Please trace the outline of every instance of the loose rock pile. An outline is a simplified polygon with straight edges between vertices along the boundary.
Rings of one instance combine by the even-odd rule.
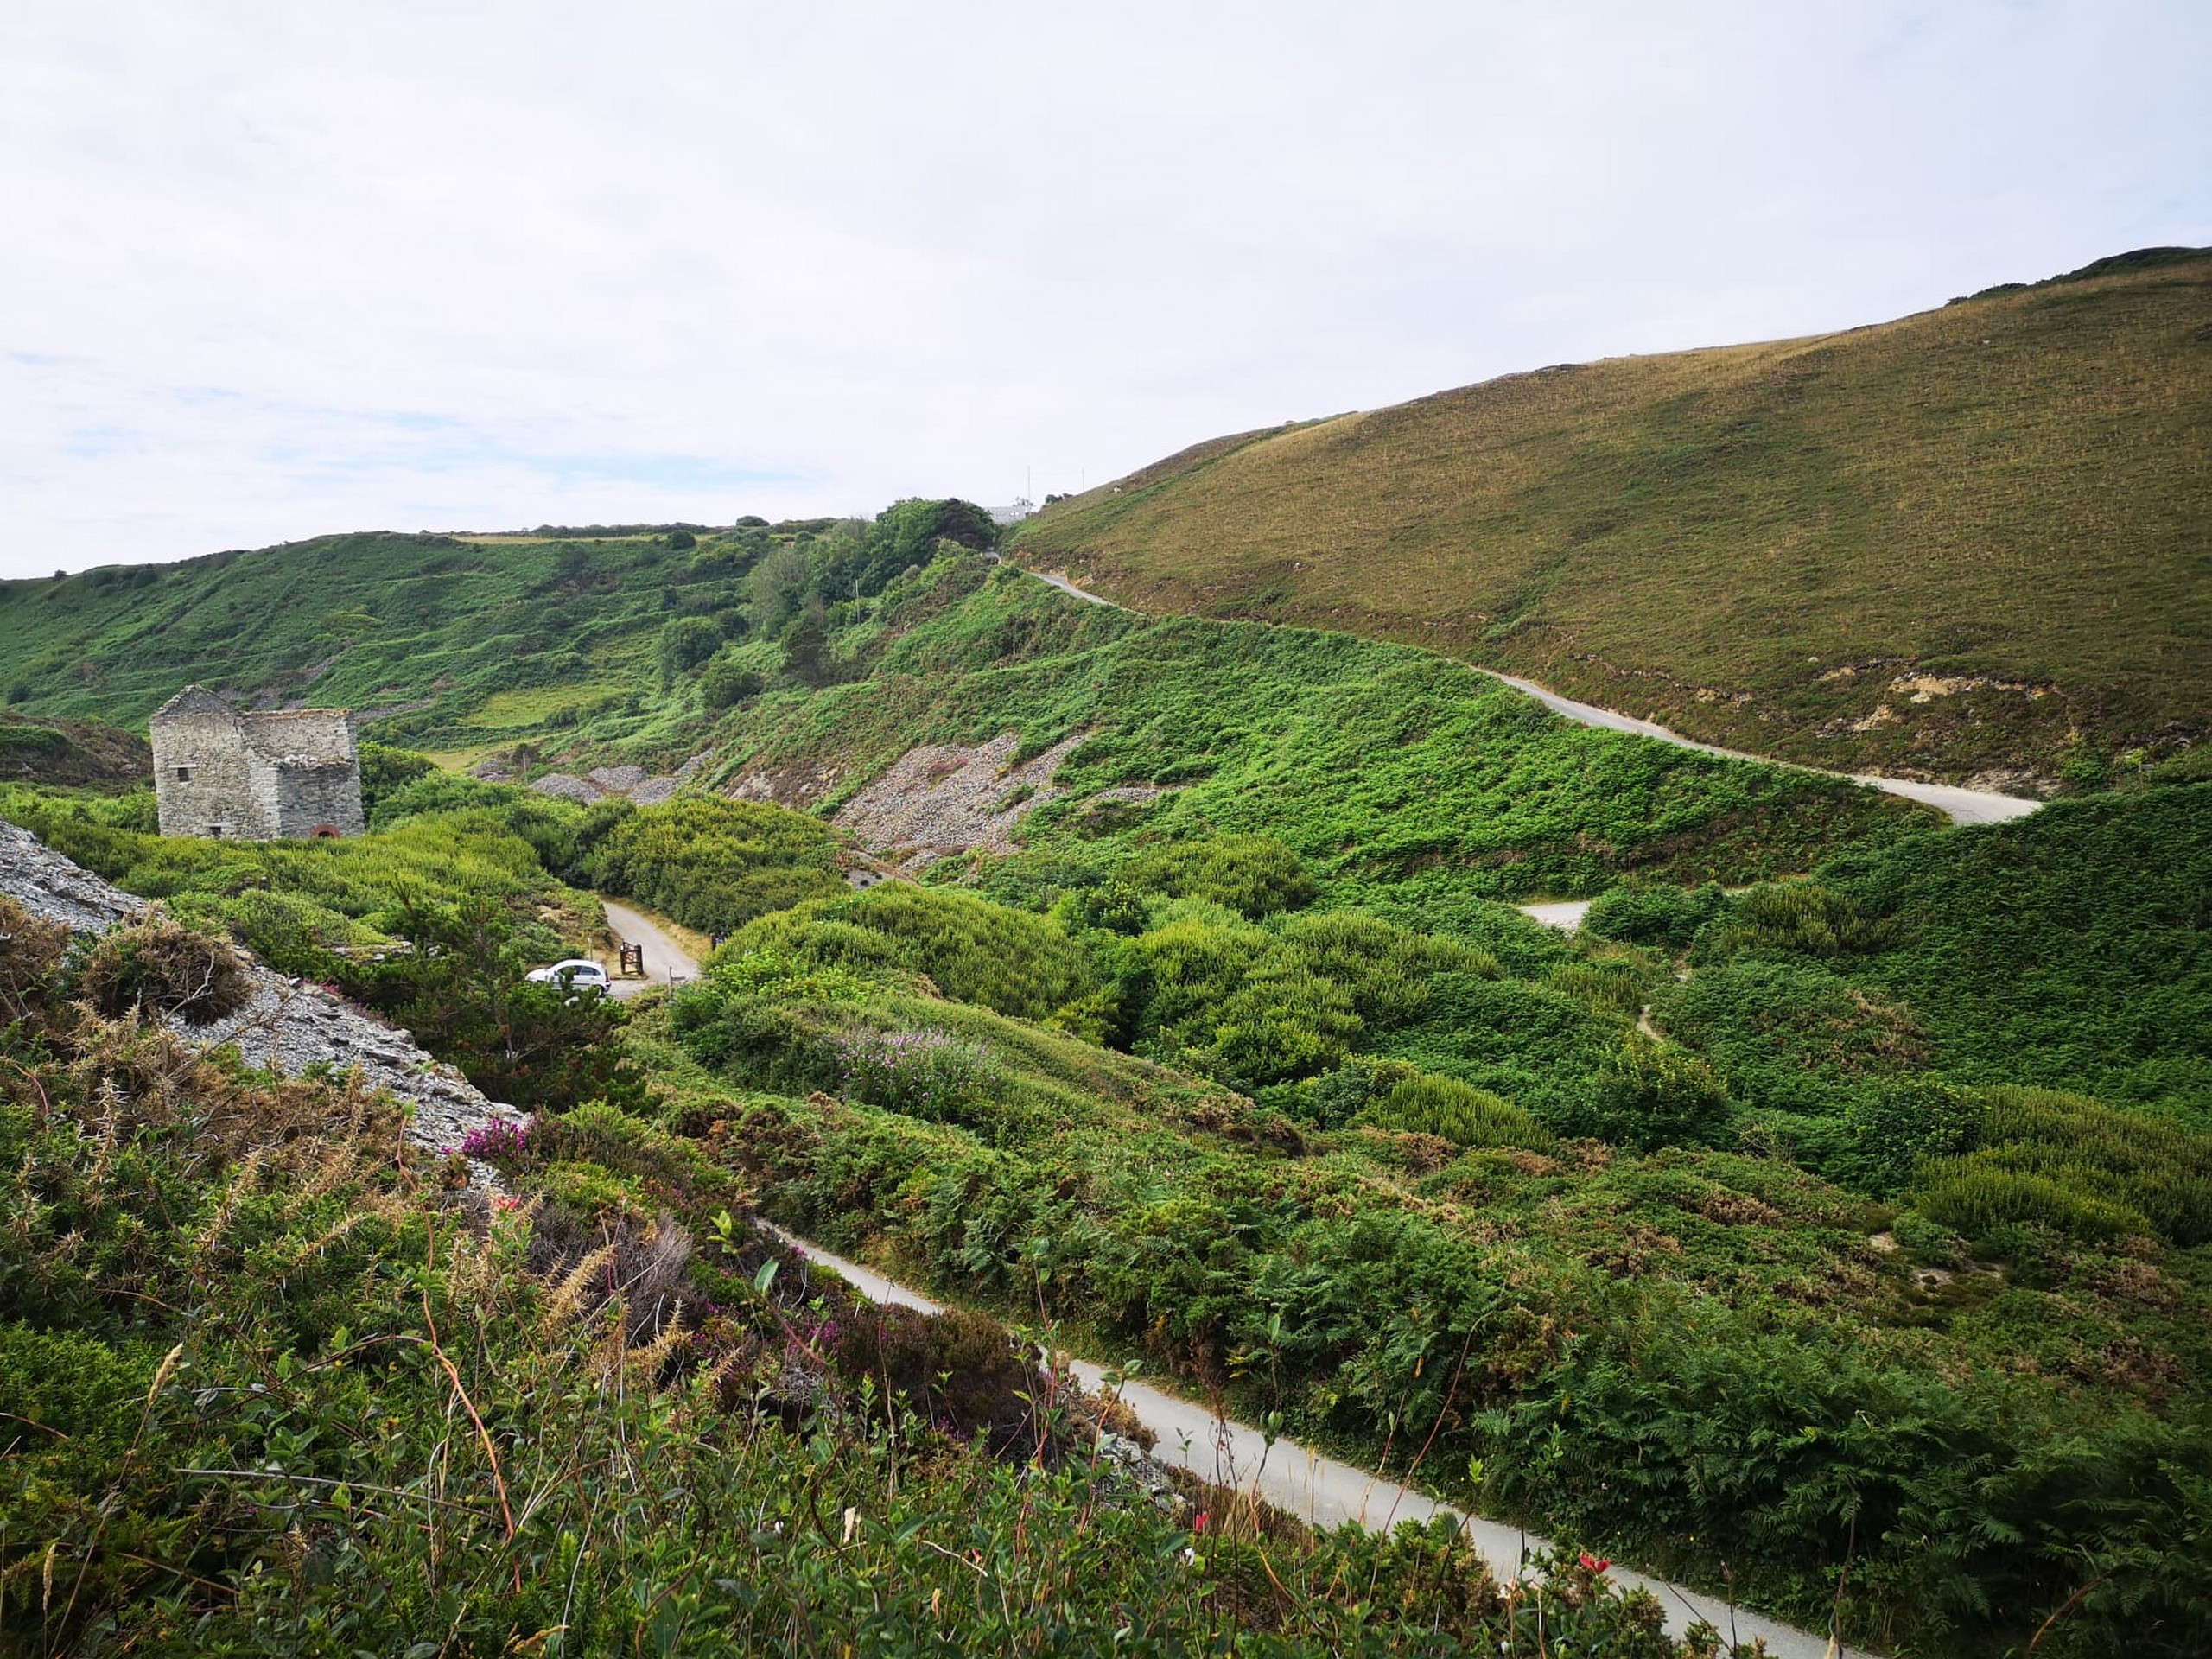
[[[671,798],[699,774],[711,757],[712,751],[702,751],[671,774],[652,776],[641,766],[631,764],[595,768],[583,778],[559,772],[550,773],[530,785],[534,791],[590,805],[611,798],[622,798],[639,805],[657,804]]]
[[[1020,747],[1020,734],[1008,731],[978,747],[926,746],[912,750],[840,809],[834,821],[894,861],[915,870],[947,855],[975,849],[999,855],[1017,850],[1011,834],[1027,812],[1067,792],[1052,785],[1060,762],[1084,739],[1071,735],[1020,765],[1010,765]]]

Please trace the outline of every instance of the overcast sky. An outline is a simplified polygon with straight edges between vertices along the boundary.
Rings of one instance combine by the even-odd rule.
[[[1206,435],[1382,404],[1543,364],[1812,332],[1897,316],[1999,281],[2041,277],[2130,247],[2212,241],[2212,3],[2093,3],[1402,4],[673,4],[9,0],[0,31],[0,575],[163,558],[361,527],[410,530],[873,511],[901,495],[960,493],[989,505],[1095,484]]]

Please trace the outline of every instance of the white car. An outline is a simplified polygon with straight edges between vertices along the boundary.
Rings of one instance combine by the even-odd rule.
[[[602,964],[589,959],[572,958],[528,972],[526,978],[531,982],[559,983],[570,989],[589,988],[604,992],[609,988],[609,977]]]

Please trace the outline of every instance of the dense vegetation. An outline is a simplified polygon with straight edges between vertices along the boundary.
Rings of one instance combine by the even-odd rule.
[[[1695,966],[1678,986],[1666,955],[1593,942],[1527,979],[1465,947],[1348,913],[1234,908],[1178,888],[1195,866],[1250,896],[1234,854],[1272,869],[1281,860],[1248,846],[1127,861],[1101,884],[1062,892],[1050,914],[1092,959],[1089,982],[1065,980],[1066,944],[1009,915],[991,931],[990,976],[959,982],[976,1006],[932,1001],[918,964],[957,963],[980,929],[972,899],[876,892],[755,924],[674,1008],[672,1033],[706,1077],[661,1049],[655,1070],[685,1097],[732,1084],[771,1091],[734,1120],[728,1141],[777,1214],[849,1249],[884,1251],[944,1290],[1007,1307],[1046,1303],[1110,1353],[1130,1350],[1271,1420],[1382,1459],[1422,1447],[1432,1481],[1469,1469],[1482,1498],[1689,1573],[1731,1566],[1738,1588],[1815,1623],[1838,1592],[1863,1637],[1954,1651],[2031,1627],[2072,1597],[2065,1648],[2189,1651],[2211,1605],[2195,1555],[2206,1487],[2212,1136],[2080,1096],[1976,1086],[1923,1036],[1884,1046],[1910,1010],[1828,982],[1828,964],[1910,963],[1916,945],[1958,950],[1821,882],[1686,899]],[[2180,792],[2076,804],[2002,830],[1936,833],[1885,854],[1906,871],[1950,851],[1960,928],[2004,912],[2001,871],[2091,817],[2136,819],[2139,857],[2105,896],[2123,914],[2156,918],[2209,835],[2202,802]],[[993,1007],[1120,1042],[1255,1093],[1192,1100],[1110,1084],[1089,1046],[1008,1020]],[[2013,982],[2022,1030],[2058,1033],[2067,1009],[2116,1010],[2129,992],[2084,979]],[[2167,1048],[2202,1059],[2212,1004],[2195,980]],[[2021,1071],[2067,1072],[2065,1044],[2025,1052]],[[1670,1041],[1633,1030],[1649,996]],[[1710,1003],[1732,1023],[1707,1032],[1691,1015]],[[1014,861],[994,878],[1034,893]]]
[[[161,840],[149,797],[0,782],[0,812],[167,910],[153,934],[4,959],[4,1160],[30,1220],[0,1243],[0,1409],[24,1420],[0,1539],[0,1618],[52,1644],[391,1649],[422,1640],[589,1652],[706,1637],[819,1652],[1008,1647],[1358,1650],[1535,1642],[1442,1540],[1311,1539],[1254,1515],[1209,1546],[1100,1472],[1056,1382],[975,1313],[925,1330],[869,1317],[749,1232],[748,1205],[995,1313],[1497,1513],[1904,1653],[2195,1654],[2212,1641],[2212,791],[2196,748],[2004,826],[1970,830],[1832,780],[1577,728],[1433,652],[1263,622],[1155,619],[1077,603],[978,555],[990,527],[964,503],[909,502],[870,522],[766,524],[273,550],[175,578],[168,636],[185,652],[281,576],[290,599],[239,624],[240,688],[282,695],[304,664],[332,701],[389,686],[378,626],[305,626],[295,613],[339,590],[422,647],[414,703],[386,713],[364,759],[372,833],[335,843]],[[252,1077],[146,1027],[169,967],[222,959],[200,931],[346,990],[537,1117],[475,1147],[537,1207],[485,1211],[445,1162],[391,1161],[391,1109],[331,1082]],[[824,819],[912,749],[1012,734],[987,842],[855,892],[851,836]],[[162,596],[135,575],[5,601],[93,653],[80,671],[36,628],[28,706],[140,715],[194,666],[119,653],[106,594]],[[593,944],[606,893],[726,938],[697,986],[626,1007],[524,982],[526,966]],[[510,776],[707,756],[673,802],[581,805],[458,771],[487,754]],[[1619,1602],[1592,1599],[1573,1651],[1660,1652]],[[1597,894],[1580,937],[1536,927],[1512,901]],[[64,1361],[94,1380],[85,1416],[42,1379]],[[609,1272],[654,1286],[611,1308],[585,1282]],[[456,603],[427,623],[421,559]],[[1058,772],[1016,785],[1011,770],[1052,750]]]
[[[988,1319],[868,1310],[740,1221],[743,1189],[699,1148],[599,1106],[486,1143],[523,1197],[456,1191],[454,1166],[399,1145],[395,1106],[342,1080],[274,1081],[199,1053],[137,1014],[111,1019],[77,1001],[61,936],[0,899],[0,934],[10,942],[0,1046],[0,1147],[14,1200],[0,1243],[1,1644],[19,1652],[179,1654],[676,1651],[1360,1654],[1535,1650],[1538,1638],[1623,1659],[1671,1654],[1649,1598],[1625,1600],[1570,1559],[1541,1598],[1503,1595],[1448,1529],[1315,1536],[1217,1492],[1162,1510],[1096,1453],[1092,1404]]]
[[[2212,785],[2184,785],[2064,804],[2005,827],[1889,835],[1801,880],[1729,893],[1647,884],[1613,888],[1578,943],[1536,932],[1479,895],[1484,868],[1461,869],[1452,928],[1430,932],[1361,908],[1358,880],[1313,867],[1280,836],[1158,820],[1051,836],[1013,859],[942,864],[935,883],[827,891],[740,927],[696,991],[590,1038],[627,1117],[553,1098],[542,1124],[629,1122],[826,1242],[887,1257],[959,1299],[1058,1322],[1065,1338],[1216,1391],[1238,1408],[1441,1486],[1681,1576],[1732,1574],[1740,1593],[1817,1625],[1837,1599],[1860,1637],[1947,1652],[2015,1641],[2081,1591],[2042,1651],[2190,1651],[2208,1604],[2199,1572],[2212,1291],[2212,1150],[2201,1090],[2212,988],[2190,964]],[[537,853],[581,873],[620,841],[634,880],[681,866],[680,821],[746,848],[755,874],[810,880],[831,842],[804,818],[743,803],[582,809],[507,788],[423,777],[388,782],[378,833],[352,843],[248,848],[149,841],[101,823],[132,803],[43,800],[50,834],[152,885],[197,858],[256,858],[274,891],[323,892],[407,847],[508,836],[507,880]],[[2094,855],[2102,938],[2075,974],[2005,972],[2030,944],[2056,964],[2082,932],[2063,872]],[[632,1177],[553,1159],[540,1177],[564,1205],[652,1211]],[[2125,1012],[2146,979],[2163,987],[2162,1019],[2130,1027]],[[2009,1059],[1972,1039],[1992,1019],[2008,1030]],[[1335,844],[1358,847],[1355,799]]]
[[[1205,443],[1046,511],[1019,531],[1014,556],[1143,609],[1306,623],[1452,651],[1718,743],[1843,770],[1921,770],[1957,779],[1993,769],[2080,782],[2206,732],[2212,596],[2202,552],[2212,528],[2202,465],[2212,391],[2212,251],[2170,250],[2101,262],[2063,280],[2006,288],[1891,324],[1802,340],[1558,366],[1374,411]]]
[[[1897,834],[1923,815],[1890,798],[1801,772],[1749,766],[1567,724],[1484,676],[1433,654],[1303,629],[1138,618],[1071,601],[1017,572],[949,556],[887,589],[879,603],[833,635],[837,683],[766,693],[702,731],[716,744],[721,775],[770,780],[829,776],[834,804],[914,746],[1020,733],[1023,757],[1080,737],[1054,779],[1064,798],[1039,803],[1022,821],[1029,847],[1084,861],[1098,848],[1180,842],[1217,832],[1268,833],[1288,845],[1329,894],[1431,929],[1491,925],[1495,912],[1467,909],[1469,898],[1595,892],[1620,873],[1738,881],[1801,868],[1842,843]]]

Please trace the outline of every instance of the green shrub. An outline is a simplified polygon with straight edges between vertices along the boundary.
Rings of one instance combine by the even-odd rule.
[[[1365,1028],[1350,994],[1340,983],[1314,970],[1297,952],[1279,948],[1266,950],[1254,962],[1234,993],[1209,1014],[1184,1022],[1195,1036],[1211,1017],[1211,1040],[1186,1044],[1185,1052],[1200,1070],[1241,1088],[1313,1074],[1338,1063],[1357,1045]]]
[[[662,626],[656,647],[656,660],[664,685],[712,657],[721,645],[721,632],[709,618],[683,615],[671,620]]]
[[[1899,936],[1892,920],[1869,914],[1856,899],[1814,880],[1796,880],[1758,885],[1729,899],[1720,923],[1700,946],[1700,959],[1719,961],[1738,951],[1784,951],[1824,957],[1867,954],[1889,949]]]
[[[1357,1121],[1372,1127],[1437,1135],[1461,1147],[1522,1147],[1541,1151],[1552,1145],[1552,1137],[1534,1118],[1502,1097],[1447,1077],[1423,1075],[1399,1081],[1382,1102],[1367,1109]]]
[[[865,972],[895,968],[925,976],[944,995],[1024,1019],[1041,1020],[1100,988],[1089,957],[1055,920],[1001,906],[964,893],[898,881],[808,902],[790,912],[756,921],[730,940],[730,949],[776,952],[810,964],[841,964]]]
[[[817,821],[777,806],[699,795],[623,812],[585,860],[584,873],[593,886],[632,897],[690,926],[712,933],[729,933],[761,915],[842,891],[831,833]]]
[[[2042,1225],[2079,1238],[2094,1241],[2152,1231],[2148,1220],[2127,1206],[2086,1192],[2078,1185],[1971,1159],[1941,1161],[1924,1171],[1912,1194],[1915,1205],[1927,1217],[1967,1236],[1985,1241],[2004,1226],[2028,1224]]]
[[[1924,1213],[1959,1231],[1981,1236],[2004,1224],[2035,1223],[2076,1237],[2100,1241],[2123,1233],[2148,1233],[2184,1248],[2212,1240],[2212,1135],[2117,1109],[2085,1096],[2005,1086],[1981,1091],[1974,1103],[1971,1126],[1929,1146],[1912,1185],[1912,1200]]]
[[[1354,911],[1294,915],[1281,924],[1278,936],[1284,950],[1294,953],[1316,974],[1340,986],[1367,1027],[1382,1031],[1418,1022],[1428,1010],[1433,976],[1452,972],[1495,978],[1501,969],[1489,953],[1456,941],[1420,933]]]
[[[364,811],[373,823],[378,806],[390,796],[407,785],[437,772],[436,764],[429,756],[374,741],[363,741],[359,747]]]
[[[1247,1088],[1325,1071],[1354,1049],[1364,1027],[1348,991],[1318,971],[1308,958],[1265,931],[1216,908],[1170,919],[1130,944],[1120,988],[1139,1050]]]
[[[1597,897],[1584,917],[1583,930],[1594,937],[1664,950],[1677,954],[1688,950],[1699,930],[1721,912],[1726,901],[1719,884],[1709,882],[1694,888],[1624,881]]]
[[[1684,982],[1654,988],[1654,1014],[1669,1034],[1705,1054],[1725,1076],[1732,1092],[1755,1108],[1780,1108],[1814,1116],[1833,1115],[1860,1088],[1923,1071],[1935,1059],[1932,1046],[1911,1012],[1878,990],[1859,988],[1823,963],[1745,954],[1699,968]]]
[[[1268,835],[1224,835],[1157,848],[1133,857],[1119,871],[1122,879],[1138,887],[1173,897],[1203,899],[1254,918],[1298,908],[1311,901],[1315,891],[1313,878],[1298,855],[1280,840]]]
[[[1596,1013],[1616,1018],[1636,1019],[1643,1006],[1646,987],[1644,976],[1627,962],[1574,961],[1560,963],[1542,981],[1548,988],[1574,1000]]]
[[[1710,1145],[1719,1138],[1730,1117],[1729,1100],[1720,1080],[1704,1060],[1679,1048],[1657,1042],[1633,1032],[1590,1081],[1588,1103],[1575,1127],[1620,1145],[1647,1151],[1662,1147]]]
[[[1339,1129],[1386,1098],[1400,1084],[1421,1075],[1418,1067],[1406,1060],[1369,1055],[1353,1055],[1334,1069],[1287,1088],[1269,1090],[1265,1098],[1298,1119],[1325,1129]]]
[[[709,664],[699,678],[702,703],[709,709],[727,709],[755,696],[764,689],[765,678],[758,671],[718,660]]]
[[[1827,1178],[1877,1198],[1891,1198],[1904,1191],[1924,1164],[1954,1156],[1977,1143],[1986,1110],[1978,1096],[1931,1077],[1890,1080],[1862,1090],[1850,1101],[1842,1116],[1843,1136],[1835,1153],[1813,1161]]]
[[[1070,893],[1059,901],[1058,912],[1069,928],[1097,930],[1132,937],[1143,931],[1149,920],[1151,900],[1142,890],[1126,881],[1113,879]]]

